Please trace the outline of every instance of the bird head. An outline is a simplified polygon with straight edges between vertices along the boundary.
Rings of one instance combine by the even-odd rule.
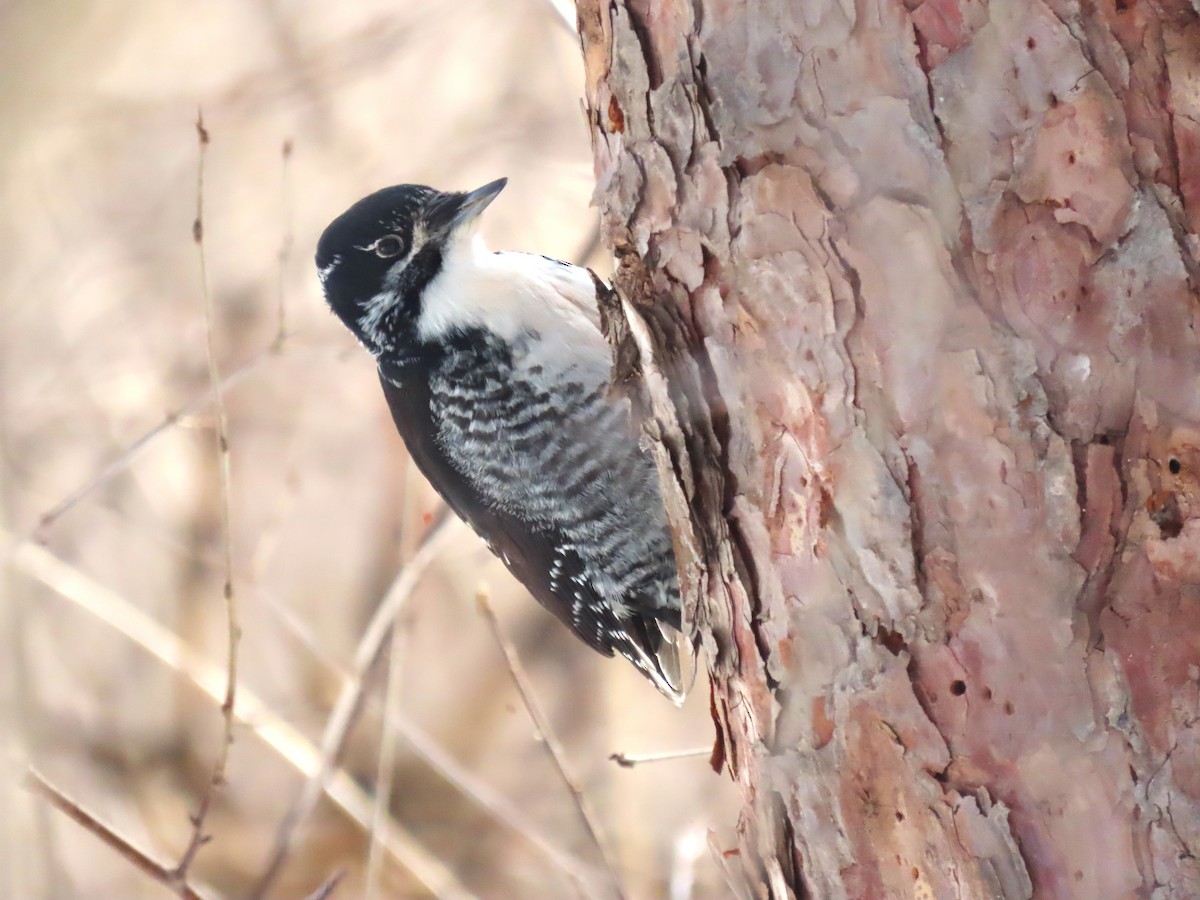
[[[382,189],[358,201],[328,226],[317,243],[316,264],[328,305],[374,356],[400,362],[415,352],[416,322],[420,314],[422,291],[438,276],[450,246],[504,188],[508,179],[502,178],[469,192],[441,192],[422,185],[400,185]]]

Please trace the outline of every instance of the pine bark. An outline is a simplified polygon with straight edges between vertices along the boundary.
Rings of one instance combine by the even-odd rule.
[[[1200,341],[1196,338],[1200,202],[1200,18],[1186,1],[880,0],[578,0],[598,192],[623,302],[608,318],[620,375],[637,399],[647,440],[660,464],[686,596],[711,675],[716,762],[744,791],[738,853],[746,896],[838,898],[1200,897]]]

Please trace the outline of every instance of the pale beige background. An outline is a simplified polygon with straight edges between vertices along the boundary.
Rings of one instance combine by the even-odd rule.
[[[580,105],[582,77],[576,40],[544,0],[461,0],[457,2],[29,1],[0,3],[0,507],[5,567],[0,585],[1,893],[8,897],[163,897],[165,892],[17,785],[30,763],[157,856],[173,860],[188,835],[187,815],[206,778],[221,727],[216,705],[115,628],[45,585],[13,560],[42,517],[207,386],[198,255],[192,240],[198,153],[192,121],[201,105],[212,137],[204,199],[219,364],[224,371],[254,361],[228,394],[233,468],[233,552],[242,622],[242,684],[315,740],[367,619],[437,500],[415,479],[405,516],[405,454],[388,418],[369,360],[325,309],[310,265],[321,227],[363,193],[403,180],[462,190],[506,174],[511,184],[483,221],[492,245],[575,259],[595,235],[590,150]],[[493,637],[474,609],[474,587],[484,579],[614,846],[629,897],[721,897],[727,893],[704,842],[706,829],[730,826],[729,785],[700,758],[619,770],[607,754],[702,746],[711,740],[704,680],[679,713],[626,665],[598,658],[536,607],[464,528],[412,599],[402,661],[399,710],[484,783],[515,804],[559,849],[598,871],[598,858],[520,703]],[[220,661],[224,643],[218,479],[208,406],[152,439],[144,451],[39,534],[53,555]],[[480,897],[567,897],[579,891],[530,844],[443,780],[401,743],[393,815]],[[196,872],[203,885],[239,897],[259,872],[277,821],[301,782],[293,768],[251,734],[241,732]],[[323,808],[274,896],[301,897],[339,867],[349,873],[335,897],[360,897],[368,837],[331,806]],[[376,702],[352,740],[346,768],[365,785],[373,783],[380,707]],[[382,897],[425,896],[404,870],[390,866]],[[288,329],[279,354],[263,354],[278,332],[281,297]],[[286,170],[280,150],[286,139],[295,146]],[[601,249],[588,262],[607,268]]]

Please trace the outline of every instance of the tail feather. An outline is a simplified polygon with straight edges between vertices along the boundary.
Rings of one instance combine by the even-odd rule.
[[[682,632],[654,618],[642,618],[636,621],[638,626],[629,630],[625,641],[616,648],[638,668],[659,691],[677,706],[682,705],[694,683],[696,671],[696,663],[691,643]]]

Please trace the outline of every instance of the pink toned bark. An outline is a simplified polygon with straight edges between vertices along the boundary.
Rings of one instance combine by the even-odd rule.
[[[609,317],[622,375],[637,384],[647,438],[660,463],[690,611],[710,667],[718,762],[744,790],[740,856],[760,897],[1200,897],[1200,344],[1196,334],[1200,203],[1200,19],[1187,3],[1001,2],[579,0],[598,190],[626,313]]]

